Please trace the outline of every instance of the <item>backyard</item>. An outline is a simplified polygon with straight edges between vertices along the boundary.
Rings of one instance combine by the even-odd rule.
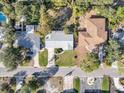
[[[48,52],[46,48],[44,51],[39,53],[39,62],[40,66],[46,66],[48,62]]]
[[[69,51],[65,51],[63,54],[59,55],[56,56],[56,65],[63,66],[72,66],[76,65],[75,60],[75,52],[70,50]]]

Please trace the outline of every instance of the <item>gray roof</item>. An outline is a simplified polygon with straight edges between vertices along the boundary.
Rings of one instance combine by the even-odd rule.
[[[35,33],[31,33],[21,32],[17,31],[16,34],[17,39],[16,37],[17,45],[18,45],[22,47],[31,49],[35,55],[40,49],[40,37],[34,34]]]
[[[45,39],[47,41],[73,41],[73,34],[65,34],[64,31],[52,31],[52,33],[48,34]]]

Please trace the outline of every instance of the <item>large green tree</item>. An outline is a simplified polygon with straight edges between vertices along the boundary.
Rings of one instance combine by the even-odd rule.
[[[10,4],[5,3],[3,6],[2,11],[6,14],[8,18],[13,19],[15,18],[15,14],[14,7]]]
[[[40,29],[39,30],[40,34],[42,34],[44,36],[50,32],[51,32],[51,27],[52,29],[51,24],[51,19],[48,14],[47,14],[45,5],[42,5],[40,11],[40,22],[39,26],[40,24]]]
[[[8,70],[11,70],[17,68],[18,65],[23,61],[23,57],[21,52],[19,48],[9,47],[7,47],[3,49],[0,51],[0,62],[2,62],[7,69],[8,67]]]
[[[29,24],[38,24],[40,15],[39,9],[40,11],[40,3],[38,1],[34,2],[28,2],[30,1],[25,2],[21,1],[19,2],[17,2],[15,6],[15,11],[17,18],[16,16],[17,21],[20,21],[21,16],[25,16],[26,18],[26,22]]]
[[[94,53],[88,53],[86,57],[84,58],[86,59],[83,59],[80,66],[82,70],[84,70],[86,72],[90,72],[97,69],[99,66],[99,64],[98,55]]]
[[[105,61],[107,65],[111,65],[114,61],[116,61],[120,59],[121,52],[119,43],[115,40],[111,39],[108,41],[108,44],[106,50],[106,56]]]
[[[15,29],[10,25],[12,24],[5,24],[3,27],[3,32],[2,30],[4,38],[3,41],[3,43],[7,44],[9,46],[13,46],[13,42],[15,41]]]

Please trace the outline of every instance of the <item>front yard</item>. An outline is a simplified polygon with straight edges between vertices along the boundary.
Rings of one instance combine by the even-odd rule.
[[[109,84],[110,80],[109,82],[109,77],[105,76],[103,78],[102,85],[102,89],[103,93],[109,93]]]
[[[39,53],[39,62],[40,66],[46,66],[48,62],[48,52],[46,48],[43,52]]]
[[[74,90],[78,93],[80,93],[80,79],[81,78],[78,77],[74,78],[73,83]]]
[[[63,66],[72,66],[76,65],[75,60],[75,52],[70,50],[69,51],[65,51],[63,54],[59,55],[56,56],[56,63],[55,61],[56,65]]]
[[[118,62],[118,73],[120,74],[124,74],[124,63],[120,62]]]

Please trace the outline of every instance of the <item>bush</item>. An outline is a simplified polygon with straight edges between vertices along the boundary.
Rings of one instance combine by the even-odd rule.
[[[124,85],[124,78],[122,78],[119,80],[122,85]]]
[[[60,53],[64,50],[61,48],[56,48],[55,51],[55,53]]]

